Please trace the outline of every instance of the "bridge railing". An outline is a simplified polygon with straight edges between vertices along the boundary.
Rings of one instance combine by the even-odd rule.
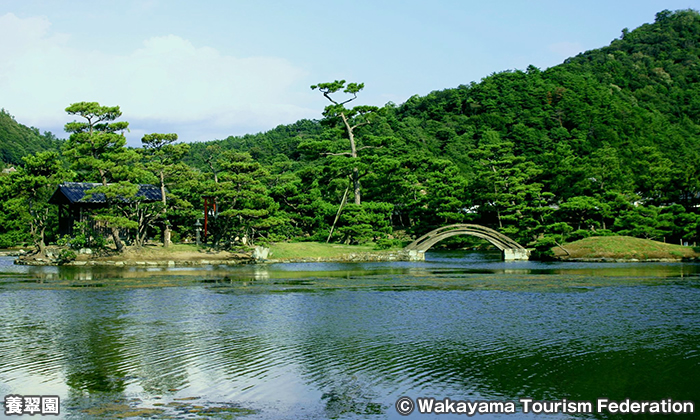
[[[427,233],[414,241],[405,248],[406,251],[417,251],[424,252],[437,243],[449,237],[460,235],[469,235],[478,237],[488,241],[504,253],[507,250],[514,250],[516,255],[527,255],[527,250],[515,241],[503,234],[499,232],[481,225],[467,224],[455,224],[439,228]]]

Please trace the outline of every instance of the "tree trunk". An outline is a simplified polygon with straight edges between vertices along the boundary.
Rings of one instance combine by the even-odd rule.
[[[115,227],[112,227],[111,230],[112,231],[112,235],[116,248],[117,252],[122,252],[124,248],[124,246],[119,236],[119,229]]]
[[[500,209],[496,206],[497,215],[499,224],[499,228],[503,228],[501,217]],[[498,197],[498,189],[496,184],[494,180],[494,198],[497,199]],[[494,165],[490,165],[494,173],[497,174],[497,171]]]
[[[163,234],[163,246],[168,248],[171,243],[171,231],[169,226],[166,222],[166,225]]]
[[[33,232],[32,235],[34,238],[34,244],[36,248],[36,253],[39,255],[44,256],[45,254],[45,241],[43,236],[44,234],[44,229],[38,228],[34,228],[34,227],[29,230],[33,230],[37,229],[41,232]]]
[[[111,227],[111,232],[115,245],[117,252],[122,253],[124,246],[119,236],[119,228],[115,227]],[[99,169],[100,174],[103,186],[107,186],[108,184],[105,170]],[[107,203],[110,207],[112,204],[108,198]]]
[[[351,149],[351,156],[353,159],[357,159],[357,152],[355,143],[354,138],[353,128],[351,126],[344,113],[340,113],[342,119],[347,131],[350,143]],[[359,206],[361,205],[361,199],[359,175],[359,171],[357,167],[353,167],[352,177],[354,192],[354,203]]]
[[[213,174],[215,183],[218,184],[218,177],[217,172],[215,169],[212,161],[213,157],[211,157],[205,162],[207,162]]]
[[[141,233],[141,234],[139,238],[139,246],[144,246],[147,239],[147,229]]]
[[[45,239],[46,221],[48,218],[48,209],[46,209],[45,213],[43,216],[43,220],[41,220],[41,224],[39,227],[38,244],[37,244],[39,251],[41,255],[45,255],[45,247],[46,247],[45,243],[46,243]]]
[[[569,256],[571,255],[569,251],[566,249],[560,244],[555,240],[555,244],[567,254],[567,256]]]
[[[333,233],[333,231],[337,222],[339,218],[339,216],[346,201],[349,188],[349,186],[348,186],[345,191],[342,199],[337,213],[332,226],[329,233],[326,243],[329,243]]]
[[[360,184],[359,176],[359,172],[357,167],[353,168],[353,176],[352,174],[354,193],[354,203],[359,206],[361,205]]]
[[[164,176],[164,173],[161,169],[160,174],[160,181],[161,185],[160,186],[163,208],[163,213],[165,216],[164,228],[163,237],[163,246],[166,248],[170,246],[171,240],[171,233],[169,224],[167,218],[167,201],[166,196]]]

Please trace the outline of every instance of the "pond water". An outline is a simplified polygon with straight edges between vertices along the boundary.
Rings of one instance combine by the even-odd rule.
[[[255,265],[234,267],[170,268],[21,267],[12,265],[12,258],[0,257],[0,396],[59,396],[61,419],[156,418],[211,419],[400,419],[395,404],[399,397],[517,402],[516,415],[476,414],[477,419],[513,418],[618,418],[608,413],[524,414],[518,399],[585,401],[595,402],[597,398],[690,401],[700,405],[700,265],[687,263],[567,263],[501,262],[497,253],[428,253],[426,262],[336,264],[328,263]],[[420,414],[417,408],[408,418],[464,418],[460,415]]]

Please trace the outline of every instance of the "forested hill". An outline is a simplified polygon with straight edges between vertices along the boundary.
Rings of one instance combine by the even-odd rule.
[[[297,160],[301,157],[298,148],[299,142],[305,138],[319,136],[325,130],[318,121],[301,120],[292,124],[279,126],[265,133],[249,134],[242,136],[231,136],[223,140],[219,140],[190,144],[190,152],[186,159],[189,164],[202,168],[206,168],[208,159],[217,157],[217,153],[224,150],[233,150],[249,152],[253,158],[268,161],[278,155],[291,159]]]
[[[623,191],[630,190],[649,198],[697,191],[700,135],[700,16],[696,11],[660,12],[654,24],[647,24],[631,32],[623,30],[623,37],[612,42],[610,46],[581,54],[543,72],[531,67],[526,70],[495,74],[478,83],[433,93],[424,98],[413,98],[396,110],[395,117],[399,123],[397,132],[413,144],[423,142],[435,154],[445,153],[468,173],[474,162],[469,152],[484,147],[485,143],[496,141],[513,142],[515,156],[523,156],[542,167],[545,171],[540,178],[552,191],[565,197],[591,189],[585,173],[608,186]]]
[[[124,147],[122,136],[97,132],[112,142],[108,149],[92,150],[90,159],[84,159],[91,134],[73,131],[62,155],[47,153],[34,156],[21,170],[0,179],[0,242],[15,243],[30,236],[26,205],[30,198],[50,209],[44,199],[54,192],[46,182],[67,181],[112,182],[120,195],[137,184],[162,182],[171,197],[168,212],[152,211],[160,219],[147,221],[137,213],[115,208],[102,219],[142,236],[166,221],[180,237],[191,237],[204,208],[204,197],[215,197],[217,206],[212,228],[212,242],[230,247],[242,237],[248,241],[315,240],[355,243],[374,241],[383,247],[452,223],[474,223],[494,228],[523,244],[547,254],[552,246],[593,235],[625,235],[671,242],[700,242],[700,13],[689,10],[658,13],[654,22],[623,33],[607,47],[586,52],[548,69],[529,68],[491,74],[482,81],[411,98],[402,105],[362,106],[364,84],[335,81],[313,85],[316,95],[334,98],[337,104],[318,111],[322,121],[303,120],[262,133],[204,143],[173,145],[174,136],[150,136],[150,146],[137,153]],[[9,127],[23,135],[3,136],[3,159],[16,163],[21,154],[52,140],[18,124],[3,111],[0,127]],[[92,103],[79,103],[72,106],[107,116],[114,110]],[[44,223],[34,205],[34,231]],[[42,190],[27,189],[28,181],[45,183]],[[58,224],[46,222],[54,231]]]
[[[0,111],[0,166],[9,165],[18,165],[22,162],[21,157],[45,150],[59,150],[61,141],[48,131],[41,135],[37,128],[28,127],[17,122],[12,115],[2,108]]]
[[[657,202],[676,201],[698,193],[700,174],[700,17],[697,11],[659,12],[653,24],[646,24],[632,31],[623,28],[622,36],[605,48],[585,52],[543,72],[531,65],[528,69],[495,73],[479,82],[434,92],[424,97],[414,96],[400,106],[389,104],[370,126],[362,128],[360,138],[384,138],[385,150],[376,153],[397,157],[418,153],[452,160],[467,178],[476,183],[484,158],[497,160],[521,158],[536,165],[537,172],[529,181],[544,183],[544,189],[561,199],[610,190],[634,193]],[[298,161],[306,156],[298,147],[310,138],[330,138],[332,134],[318,122],[301,121],[264,133],[230,138],[216,142],[219,148],[247,151],[262,162],[270,162],[279,154]],[[192,145],[190,161],[200,164],[209,143]]]

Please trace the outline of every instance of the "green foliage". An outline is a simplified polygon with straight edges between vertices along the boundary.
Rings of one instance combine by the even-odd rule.
[[[22,157],[42,151],[59,151],[62,142],[49,132],[40,133],[38,129],[33,127],[28,127],[17,122],[13,116],[4,109],[0,109],[0,168],[4,166],[3,163],[16,166],[22,164]]]
[[[270,165],[280,160],[298,160],[302,154],[298,149],[299,143],[319,135],[326,129],[318,121],[300,120],[292,124],[279,126],[265,133],[249,134],[242,136],[230,136],[225,139],[208,142],[191,143],[188,155],[184,158],[184,162],[205,172],[211,170],[207,159],[213,154],[206,150],[213,148],[220,152],[230,150],[249,153],[251,157],[263,164]]]
[[[62,249],[57,258],[58,265],[63,265],[69,263],[73,261],[77,258],[77,254],[73,251],[68,249]]]
[[[481,81],[413,97],[400,105],[349,107],[365,85],[338,80],[311,86],[329,101],[321,121],[303,120],[262,133],[188,145],[175,144],[175,134],[150,134],[143,137],[143,149],[127,149],[122,133],[129,125],[118,121],[120,109],[83,101],[66,109],[81,120],[65,125],[71,135],[63,151],[78,181],[99,181],[111,207],[94,217],[115,229],[128,229],[136,239],[170,225],[184,237],[194,237],[193,222],[203,217],[203,196],[216,196],[219,209],[210,219],[214,239],[220,246],[289,239],[325,241],[334,224],[333,241],[351,243],[376,242],[382,247],[391,243],[387,237],[394,228],[415,236],[451,223],[474,223],[493,227],[546,256],[547,247],[591,236],[622,234],[671,242],[698,241],[700,186],[700,13],[689,10],[659,13],[655,22],[624,33],[607,47],[588,51],[544,71],[534,67],[492,74]],[[48,155],[35,154],[25,161],[14,159],[21,167],[18,174],[0,175],[0,242],[35,240],[28,228],[37,215],[27,211],[30,197],[35,210],[49,209],[45,224],[50,233],[54,218],[46,201],[47,186],[74,175],[57,169],[66,164]],[[167,186],[167,203],[153,204],[118,199],[133,198],[134,185],[145,182]],[[7,113],[0,114],[0,137],[4,126],[20,130]]]
[[[24,237],[31,240],[36,247],[37,252],[43,252],[46,242],[46,231],[55,225],[57,215],[54,207],[48,205],[48,199],[61,181],[69,176],[64,170],[59,155],[56,151],[44,151],[32,155],[24,156],[22,159],[24,166],[4,178],[0,184],[0,207],[5,216],[4,229],[18,230],[24,233]]]
[[[541,260],[545,260],[552,259],[554,255],[552,248],[556,246],[557,242],[555,238],[551,236],[544,236],[536,241],[533,245],[533,249],[531,252],[531,258]]]
[[[95,250],[100,250],[106,248],[106,242],[102,233],[94,230],[91,223],[84,222],[78,222],[74,227],[74,232],[73,236],[63,236],[56,241],[57,245],[62,246],[67,246],[72,249],[79,250],[83,248],[89,248]]]
[[[384,239],[378,239],[376,242],[375,247],[380,250],[394,248],[398,248],[402,247],[406,245],[403,241],[396,239],[382,238]]]
[[[93,220],[102,223],[111,229],[113,239],[118,251],[124,250],[120,235],[120,229],[136,230],[135,239],[137,246],[143,243],[148,222],[147,211],[136,196],[139,178],[147,175],[142,167],[137,164],[140,159],[140,152],[126,147],[126,140],[123,133],[128,127],[128,122],[115,122],[122,114],[118,106],[102,106],[95,102],[79,102],[66,108],[66,112],[71,115],[76,115],[86,120],[69,122],[65,126],[65,130],[71,134],[65,145],[64,154],[72,163],[72,168],[78,172],[80,179],[101,182],[101,186],[90,191],[90,193],[102,193],[106,196],[107,207],[93,214]]]
[[[358,152],[364,149],[377,147],[373,145],[367,144],[363,146],[360,142],[356,142],[357,130],[371,123],[373,118],[377,114],[378,108],[374,106],[361,105],[348,109],[344,105],[357,99],[357,93],[364,88],[364,83],[350,83],[345,87],[345,80],[336,81],[328,83],[321,83],[311,86],[312,90],[318,89],[332,104],[325,107],[323,114],[325,118],[324,122],[329,126],[342,125],[349,142],[349,151],[346,147],[343,151],[337,152],[327,151],[321,154],[326,156],[335,157],[334,162],[341,173],[351,179],[355,206],[361,205],[361,190],[360,179],[367,175],[372,164],[360,158]],[[343,101],[336,100],[331,95],[342,89],[344,93],[353,95]],[[320,149],[319,145],[311,145],[307,143],[307,147],[313,147]]]
[[[95,102],[79,102],[66,108],[66,112],[70,115],[76,115],[86,120],[69,122],[65,126],[65,130],[71,134],[65,145],[64,154],[72,162],[72,166],[85,180],[102,182],[105,186],[108,182],[130,179],[134,174],[134,167],[130,164],[138,160],[138,153],[134,150],[125,147],[126,141],[123,132],[128,129],[128,122],[114,122],[122,114],[118,106],[111,107],[102,106]]]
[[[19,226],[8,226],[4,224],[5,227],[1,233],[0,231],[0,248],[8,248],[16,246],[20,246],[25,243],[29,241],[28,232],[27,232]]]
[[[567,201],[561,204],[557,213],[558,217],[580,230],[587,230],[592,231],[602,226],[605,218],[609,217],[610,207],[607,203],[602,202],[598,199],[594,197],[584,196],[577,196],[568,199]]]
[[[330,121],[337,119],[341,122],[351,125],[369,122],[368,118],[372,113],[377,111],[379,107],[373,106],[362,105],[347,109],[344,105],[356,99],[357,93],[364,88],[364,83],[349,83],[345,86],[346,80],[337,80],[333,82],[321,83],[311,86],[312,90],[318,89],[332,104],[325,107],[323,114]],[[344,100],[340,101],[333,99],[331,95],[340,91],[351,96]]]
[[[659,213],[659,209],[653,206],[645,207],[640,205],[621,215],[615,220],[614,227],[621,235],[637,237],[648,239],[662,239],[663,234],[659,227],[659,222],[658,217]]]
[[[209,184],[206,194],[216,198],[218,207],[216,216],[213,221],[214,242],[225,247],[230,247],[237,242],[242,243],[245,237],[248,244],[254,244],[257,239],[266,235],[269,231],[285,222],[284,214],[278,212],[279,206],[270,196],[264,181],[270,176],[265,169],[251,158],[249,154],[242,153],[224,152],[218,161],[222,170],[219,183]]]
[[[348,244],[360,244],[384,238],[391,233],[390,216],[393,209],[393,205],[389,203],[377,202],[366,202],[362,205],[348,204],[342,211],[337,228],[337,233],[343,243]]]
[[[567,238],[568,241],[575,241],[586,238],[593,235],[593,233],[591,230],[579,229],[570,233]],[[598,232],[595,232],[595,235],[598,236]]]
[[[166,134],[154,133],[145,135],[142,139],[145,168],[154,174],[158,180],[161,192],[162,200],[157,212],[141,212],[139,218],[141,226],[138,241],[140,245],[145,241],[146,225],[155,230],[157,228],[151,224],[156,220],[161,221],[164,231],[164,246],[170,246],[170,234],[171,222],[168,217],[172,215],[167,202],[174,204],[173,209],[186,209],[191,207],[191,203],[171,194],[169,198],[166,184],[171,183],[179,174],[189,172],[187,166],[180,161],[186,155],[190,146],[186,144],[173,144],[179,137],[174,133]]]

